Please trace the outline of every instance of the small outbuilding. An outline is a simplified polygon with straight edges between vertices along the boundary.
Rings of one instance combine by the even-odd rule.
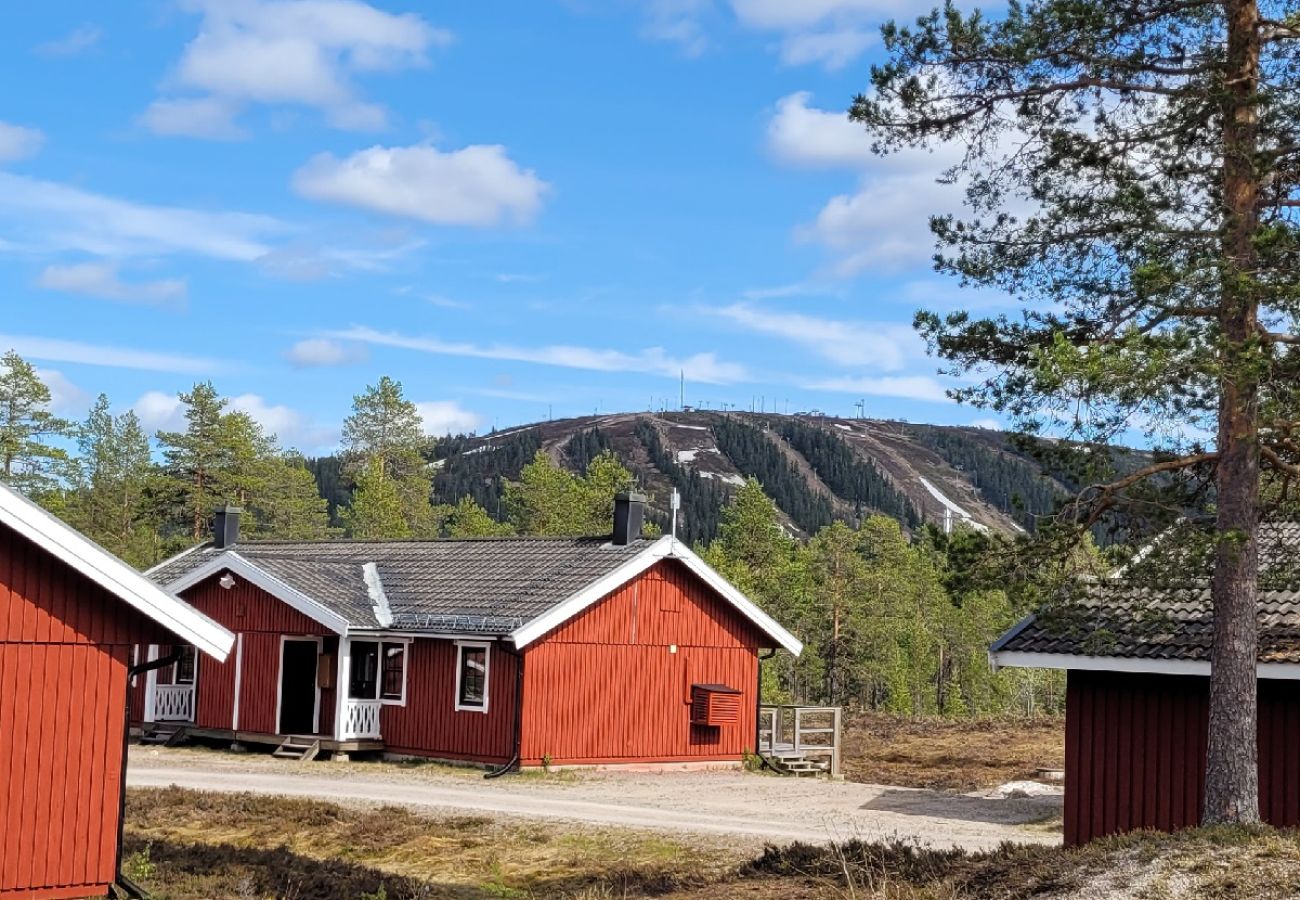
[[[643,538],[641,498],[626,494],[617,500],[613,534],[599,537],[372,541],[240,541],[234,510],[219,514],[212,540],[146,573],[159,585],[178,594],[237,634],[235,653],[220,665],[184,652],[181,664],[154,672],[138,689],[145,732],[183,731],[190,737],[277,745],[277,754],[297,757],[362,752],[468,761],[494,766],[665,764],[737,762],[757,745],[759,653],[767,648],[801,652],[800,642],[688,548],[671,537]],[[163,656],[173,648],[158,644],[141,649],[144,658]]]
[[[12,490],[0,484],[0,737],[0,898],[68,898],[106,895],[119,873],[125,755],[126,709],[133,647],[139,643],[186,644],[220,664],[235,641],[231,633]]]
[[[1064,835],[1066,845],[1077,845],[1102,836],[1138,829],[1174,830],[1198,826],[1204,795],[1209,696],[1210,652],[1213,623],[1208,577],[1182,572],[1178,586],[1150,587],[1122,575],[1090,584],[1083,597],[1049,614],[1027,616],[991,646],[993,665],[1067,670]],[[1262,571],[1257,606],[1259,626],[1258,683],[1258,731],[1260,810],[1265,821],[1279,827],[1300,826],[1300,591],[1300,579],[1285,562],[1300,559],[1300,524],[1261,525]]]

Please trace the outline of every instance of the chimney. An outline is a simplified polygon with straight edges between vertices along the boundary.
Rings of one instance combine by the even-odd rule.
[[[623,492],[615,496],[613,544],[625,546],[641,538],[646,498],[644,494],[632,492]]]
[[[213,543],[215,548],[222,549],[233,547],[239,539],[240,519],[241,508],[226,505],[216,509],[214,513],[213,526]]]

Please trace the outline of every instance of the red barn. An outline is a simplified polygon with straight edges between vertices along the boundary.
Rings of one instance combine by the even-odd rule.
[[[141,642],[174,644],[182,641],[221,662],[233,645],[233,635],[15,492],[0,485],[0,735],[0,898],[64,898],[106,895],[118,874],[127,696],[132,647]]]
[[[371,751],[499,765],[734,762],[756,746],[758,651],[774,647],[799,653],[802,644],[692,552],[669,536],[653,541],[640,537],[641,497],[621,496],[612,538],[517,538],[423,541],[238,542],[236,512],[218,515],[214,539],[153,569],[148,575],[237,634],[236,650],[224,664],[190,664],[160,671],[140,687],[145,728],[182,728],[193,737],[282,744],[285,755]],[[161,655],[167,648],[153,645],[144,655]]]
[[[1080,844],[1101,836],[1137,829],[1175,830],[1199,825],[1204,795],[1212,619],[1207,577],[1196,576],[1197,566],[1179,571],[1180,585],[1154,588],[1124,574],[1092,584],[1084,597],[1044,615],[1026,617],[990,648],[995,666],[1067,669],[1067,695],[1064,836],[1067,846]],[[1300,775],[1294,762],[1300,757],[1300,579],[1291,562],[1300,550],[1300,524],[1261,525],[1261,586],[1259,593],[1258,731],[1260,810],[1265,821],[1280,827],[1300,826]]]

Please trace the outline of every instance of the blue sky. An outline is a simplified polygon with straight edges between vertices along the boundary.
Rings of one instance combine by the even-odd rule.
[[[38,4],[0,34],[6,92],[0,107],[0,340],[34,361],[55,390],[59,411],[78,418],[101,390],[121,409],[135,408],[151,429],[176,424],[175,393],[206,377],[290,445],[315,453],[332,447],[353,395],[385,373],[401,380],[433,431],[487,430],[542,418],[676,405],[682,370],[688,403],[851,413],[862,399],[869,415],[948,423],[986,422],[986,414],[950,403],[909,322],[916,307],[996,306],[998,299],[968,294],[931,272],[927,214],[956,208],[954,193],[935,184],[945,153],[876,159],[843,113],[880,50],[875,31],[884,16],[915,14],[907,0],[573,0],[440,4],[392,0],[147,0],[135,2]]]

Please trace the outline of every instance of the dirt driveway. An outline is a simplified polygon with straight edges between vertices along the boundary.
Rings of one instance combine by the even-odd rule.
[[[478,771],[387,763],[287,762],[256,754],[241,755],[209,750],[131,747],[127,784],[144,787],[178,786],[206,791],[237,791],[316,798],[346,803],[399,805],[416,809],[563,821],[595,825],[694,833],[740,844],[775,842],[898,838],[933,847],[992,848],[1004,841],[1055,843],[1060,835],[1036,824],[1059,812],[1060,797],[993,800],[978,796],[813,779],[795,779],[728,771],[654,773],[594,772],[514,776],[488,781]]]

